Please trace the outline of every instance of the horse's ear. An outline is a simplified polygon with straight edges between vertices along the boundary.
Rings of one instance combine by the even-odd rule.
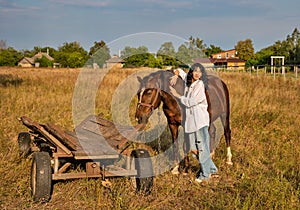
[[[141,77],[139,76],[137,76],[137,78],[141,85],[143,82],[143,81]]]

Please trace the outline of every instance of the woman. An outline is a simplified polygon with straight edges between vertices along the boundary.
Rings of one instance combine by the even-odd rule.
[[[208,105],[205,93],[205,89],[208,89],[208,85],[206,72],[204,67],[200,64],[196,62],[190,69],[188,73],[186,73],[180,69],[175,70],[175,75],[171,77],[170,84],[170,90],[171,94],[178,98],[182,104],[185,108],[185,118],[183,124],[186,135],[187,134],[191,149],[193,153],[196,151],[198,152],[198,157],[200,165],[200,173],[199,177],[194,180],[200,183],[204,181],[208,181],[212,173],[217,173],[217,168],[211,159],[210,155],[209,140],[210,142],[208,130],[210,120],[208,110],[207,112]],[[176,91],[172,86],[176,83],[179,74],[186,82],[185,93],[183,96],[179,95]]]

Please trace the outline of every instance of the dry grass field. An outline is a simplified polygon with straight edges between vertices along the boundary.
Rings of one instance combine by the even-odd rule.
[[[43,204],[34,203],[31,198],[30,177],[31,158],[25,159],[19,157],[18,146],[16,138],[19,132],[28,130],[16,118],[25,115],[41,123],[52,122],[68,130],[72,130],[74,126],[72,120],[72,98],[75,83],[80,69],[38,69],[0,68],[0,196],[0,209],[175,209],[300,209],[300,103],[300,80],[276,78],[237,73],[220,73],[220,76],[225,82],[230,90],[233,166],[227,166],[225,162],[226,155],[224,138],[222,139],[215,156],[215,163],[219,167],[220,179],[204,184],[198,184],[194,182],[195,175],[192,170],[188,176],[175,176],[168,172],[155,177],[152,193],[147,196],[135,193],[131,188],[128,179],[124,178],[111,179],[112,187],[108,188],[102,187],[100,179],[80,179],[55,182],[50,202]],[[110,119],[110,107],[108,103],[115,87],[127,76],[137,69],[118,69],[107,75],[101,97],[97,98],[97,107],[106,117]],[[194,169],[198,167],[193,160]]]

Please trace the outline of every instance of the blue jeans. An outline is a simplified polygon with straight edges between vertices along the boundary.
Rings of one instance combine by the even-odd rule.
[[[200,174],[198,178],[199,179],[209,179],[211,173],[217,173],[218,171],[210,156],[210,139],[208,130],[208,126],[206,126],[202,128],[195,132],[191,133],[188,134],[190,145],[190,149],[192,150],[197,149],[198,151],[198,157],[200,165]]]

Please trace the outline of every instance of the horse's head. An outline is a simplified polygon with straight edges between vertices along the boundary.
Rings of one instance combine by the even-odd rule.
[[[158,76],[154,75],[149,75],[143,78],[139,77],[138,76],[139,83],[140,81],[140,86],[139,90],[137,94],[138,98],[138,103],[136,109],[135,117],[138,123],[141,124],[146,124],[153,111],[160,105],[161,101],[161,91],[160,82]]]

